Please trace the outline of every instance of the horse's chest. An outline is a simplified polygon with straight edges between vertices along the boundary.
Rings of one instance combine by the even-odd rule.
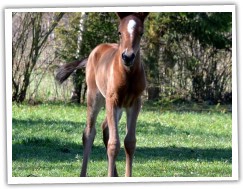
[[[118,91],[118,101],[119,106],[124,107],[129,107],[136,101],[138,97],[140,97],[142,93],[145,88],[145,86],[144,82],[139,83],[133,82],[135,83],[127,83],[127,85],[123,87],[121,87]]]

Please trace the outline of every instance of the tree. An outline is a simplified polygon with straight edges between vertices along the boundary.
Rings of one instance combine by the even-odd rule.
[[[83,39],[83,34],[85,30],[85,28],[84,24],[87,18],[87,14],[86,12],[83,12],[79,13],[67,13],[64,18],[60,28],[57,29],[56,32],[58,39],[58,44],[57,52],[59,59],[60,59],[66,63],[84,59],[84,57],[80,52],[81,47]],[[71,95],[71,101],[74,102],[80,103],[81,95],[82,88],[85,88],[85,75],[84,70],[77,70],[73,75],[72,79],[73,85],[73,89]]]
[[[146,65],[146,73],[148,78],[149,86],[154,88],[159,87],[162,97],[171,99],[182,98],[192,99],[198,101],[202,100],[211,101],[215,103],[224,99],[224,94],[230,91],[231,71],[231,13],[191,13],[152,13],[149,18],[146,27],[147,30],[144,44],[144,61]]]
[[[66,15],[67,22],[63,23],[62,27],[57,30],[57,34],[60,40],[60,44],[57,52],[61,60],[67,63],[83,59],[89,56],[90,52],[100,43],[113,42],[117,42],[118,36],[116,32],[117,28],[117,19],[114,13],[85,13],[85,18],[79,13],[70,13]],[[81,92],[83,88],[83,100],[85,96],[86,87],[85,80],[85,74],[83,70],[77,70],[73,76],[73,81],[74,87],[71,99],[72,101],[80,103]]]
[[[179,49],[184,50],[184,56],[186,60],[185,67],[190,73],[192,82],[192,90],[191,97],[195,100],[206,100],[215,103],[223,100],[223,94],[225,93],[227,82],[231,77],[231,42],[232,38],[231,36],[232,22],[231,24],[232,17],[232,13],[177,13],[169,16],[173,21],[170,25],[170,30],[176,31],[178,33],[175,37],[176,40],[183,41],[183,45],[179,45]]]
[[[13,13],[13,27],[12,50],[12,85],[13,89],[12,96],[12,100],[18,102],[23,102],[26,97],[26,92],[29,86],[30,82],[31,75],[41,55],[47,46],[48,39],[51,34],[58,24],[62,17],[63,17],[64,13],[58,13],[52,14],[52,19],[49,26],[48,26],[43,23],[51,17],[45,13],[40,13]]]

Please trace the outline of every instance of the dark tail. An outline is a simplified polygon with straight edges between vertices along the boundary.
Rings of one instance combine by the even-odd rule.
[[[86,58],[84,59],[80,61],[80,60],[70,63],[64,65],[60,67],[59,68],[56,75],[55,79],[61,83],[63,83],[75,70],[84,68],[85,66],[86,68],[87,61],[88,59]]]

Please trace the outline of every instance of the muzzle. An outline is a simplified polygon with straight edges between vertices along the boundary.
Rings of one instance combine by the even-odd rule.
[[[125,66],[131,67],[133,65],[135,57],[135,54],[133,53],[127,54],[129,53],[123,52],[122,55],[122,59]]]

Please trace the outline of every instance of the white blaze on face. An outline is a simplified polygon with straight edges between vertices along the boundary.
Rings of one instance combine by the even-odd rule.
[[[127,30],[130,35],[131,38],[136,25],[136,22],[133,20],[129,20],[127,27]]]

